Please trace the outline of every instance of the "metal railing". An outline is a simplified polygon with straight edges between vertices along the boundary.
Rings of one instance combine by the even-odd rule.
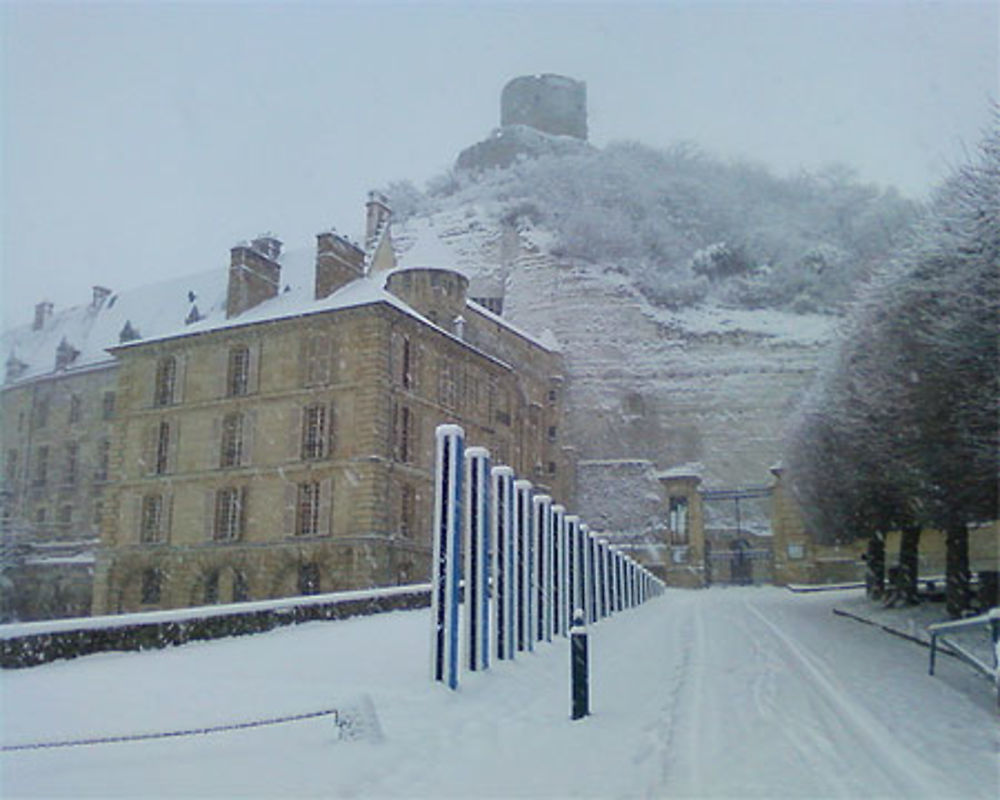
[[[926,627],[931,637],[929,664],[929,674],[934,675],[937,648],[939,638],[950,652],[961,660],[969,664],[992,680],[996,689],[998,706],[1000,708],[1000,608],[993,608],[989,612],[964,619],[933,624]],[[955,632],[971,630],[984,625],[989,626],[992,645],[993,665],[987,665],[977,656],[946,636]]]

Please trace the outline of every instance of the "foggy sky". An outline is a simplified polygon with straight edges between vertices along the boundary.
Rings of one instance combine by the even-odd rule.
[[[499,92],[516,75],[553,71],[587,81],[590,139],[596,146],[627,138],[658,147],[688,139],[715,156],[756,159],[782,174],[842,161],[862,178],[920,198],[976,145],[998,91],[998,3],[531,3],[273,3],[96,4],[77,1],[65,4],[9,3],[2,6],[2,320],[4,327],[29,320],[35,303],[48,298],[59,308],[87,302],[93,283],[121,290],[166,277],[226,266],[232,244],[271,231],[293,248],[311,247],[316,233],[331,227],[360,236],[365,192],[397,178],[424,181],[450,167],[460,149],[485,137],[499,122]]]

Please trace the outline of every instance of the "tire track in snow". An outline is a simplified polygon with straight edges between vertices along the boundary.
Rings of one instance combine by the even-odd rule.
[[[811,718],[799,715],[780,728],[802,756],[822,770],[829,778],[848,792],[911,797],[924,796],[950,784],[945,774],[926,762],[926,757],[911,751],[897,734],[890,730],[870,711],[853,699],[849,690],[841,684],[822,660],[786,633],[748,600],[744,606],[759,622],[761,627],[799,669],[804,679],[801,685],[810,691],[806,701],[818,712]],[[884,785],[876,788],[871,782],[861,783],[859,776],[882,775]]]

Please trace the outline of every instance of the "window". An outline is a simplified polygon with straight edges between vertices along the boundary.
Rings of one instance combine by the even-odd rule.
[[[48,446],[39,446],[36,452],[34,479],[35,486],[42,486],[46,484],[47,480],[48,461],[49,451]]]
[[[247,346],[237,346],[229,350],[227,378],[227,395],[232,396],[238,396],[247,395],[249,388],[250,354]]]
[[[70,403],[68,420],[69,424],[75,424],[80,422],[82,418],[82,398],[77,394],[73,394],[70,399]]]
[[[69,526],[72,522],[72,505],[62,505],[59,510],[58,521],[60,525]]]
[[[222,423],[220,465],[223,468],[240,466],[242,460],[244,440],[243,432],[244,420],[242,413],[237,412],[225,415]]]
[[[443,357],[439,363],[439,402],[445,407],[449,409],[456,409],[458,401],[458,368]]]
[[[414,463],[416,455],[416,418],[411,409],[406,405],[396,404],[394,408],[393,421],[393,430],[395,457],[397,461],[404,463]]]
[[[299,594],[304,595],[308,595],[319,594],[321,589],[319,565],[313,562],[300,564],[299,569],[298,584]]]
[[[547,434],[549,443],[555,443],[557,440],[557,426],[549,426]]]
[[[110,440],[105,438],[100,440],[97,444],[97,463],[94,476],[95,481],[105,481],[108,479],[110,458]]]
[[[672,536],[672,540],[674,544],[687,544],[689,536],[688,509],[688,498],[681,496],[669,498],[669,518],[668,523]]]
[[[168,472],[169,466],[170,436],[170,423],[166,421],[161,421],[157,429],[156,448],[154,467],[155,474],[164,474]]]
[[[302,447],[301,452],[303,460],[322,459],[328,455],[329,445],[328,439],[329,431],[328,408],[321,403],[305,407],[303,414]]]
[[[547,466],[548,474],[552,475],[556,474],[557,470],[557,465],[555,461],[549,461]]]
[[[105,420],[109,420],[114,417],[115,411],[116,395],[114,391],[106,391],[103,396],[102,403],[102,418]]]
[[[558,390],[554,389],[550,389],[548,392],[548,402],[550,406],[555,405],[558,399]]]
[[[414,530],[415,498],[415,490],[413,486],[408,484],[402,484],[400,494],[400,505],[399,532],[402,537],[412,537]]]
[[[176,359],[172,356],[166,356],[159,360],[156,367],[154,391],[154,406],[170,406],[174,401],[177,366]]]
[[[215,502],[213,532],[213,538],[217,541],[232,541],[242,538],[245,528],[247,491],[245,487],[239,488],[231,487],[218,490],[215,496]]]
[[[18,466],[18,452],[15,448],[7,451],[5,462],[5,481],[8,491],[12,490],[16,482]]]
[[[162,589],[162,572],[154,567],[143,570],[141,582],[141,603],[144,605],[160,604]]]
[[[236,570],[233,575],[232,592],[232,602],[245,602],[251,599],[250,594],[248,581],[246,576],[243,572]]]
[[[79,446],[76,442],[66,443],[66,462],[65,485],[74,485],[77,479]]]
[[[397,385],[404,389],[413,389],[415,385],[414,375],[415,355],[411,341],[408,336],[395,332],[392,335],[391,365],[393,381]]]
[[[141,504],[140,535],[140,542],[144,544],[162,542],[163,496],[159,494],[148,494],[143,496]]]
[[[300,535],[315,535],[319,533],[320,502],[320,484],[316,482],[307,482],[298,484],[297,496],[295,534]]]
[[[95,500],[93,504],[92,519],[92,524],[98,527],[101,525],[103,512],[103,500]]]
[[[305,337],[302,348],[303,368],[303,381],[306,386],[325,385],[331,382],[333,370],[333,343],[331,337],[325,334],[316,334]]]
[[[35,426],[40,429],[45,428],[47,425],[49,410],[49,398],[44,397],[36,399],[34,407]]]
[[[218,570],[212,570],[205,575],[203,589],[203,600],[206,605],[217,604],[219,601],[219,583],[220,575]]]

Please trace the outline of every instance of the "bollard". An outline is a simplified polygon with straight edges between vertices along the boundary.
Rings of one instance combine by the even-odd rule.
[[[584,621],[584,610],[578,608],[574,612],[571,634],[571,718],[575,720],[589,715],[589,667],[588,636]]]
[[[512,468],[505,466],[494,466],[491,471],[490,513],[491,537],[495,550],[492,580],[494,615],[494,651],[497,660],[514,659],[515,645],[514,624],[516,604],[516,563],[517,555],[514,533],[514,474]]]
[[[465,452],[465,466],[463,506],[465,534],[465,586],[464,595],[466,658],[469,671],[483,670],[489,668],[490,637],[489,632],[489,606],[488,593],[490,573],[489,508],[489,497],[490,455],[484,447],[470,447]]]
[[[431,669],[432,679],[444,683],[454,690],[458,687],[459,582],[461,566],[459,556],[461,521],[464,433],[458,425],[441,425],[436,430],[435,494],[432,575],[432,620]]]
[[[532,589],[533,585],[534,555],[532,501],[532,485],[530,481],[516,480],[515,485],[514,532],[516,553],[515,624],[516,648],[520,651],[530,651],[534,649],[534,638],[532,634],[532,625],[534,618],[533,602],[534,596]]]

